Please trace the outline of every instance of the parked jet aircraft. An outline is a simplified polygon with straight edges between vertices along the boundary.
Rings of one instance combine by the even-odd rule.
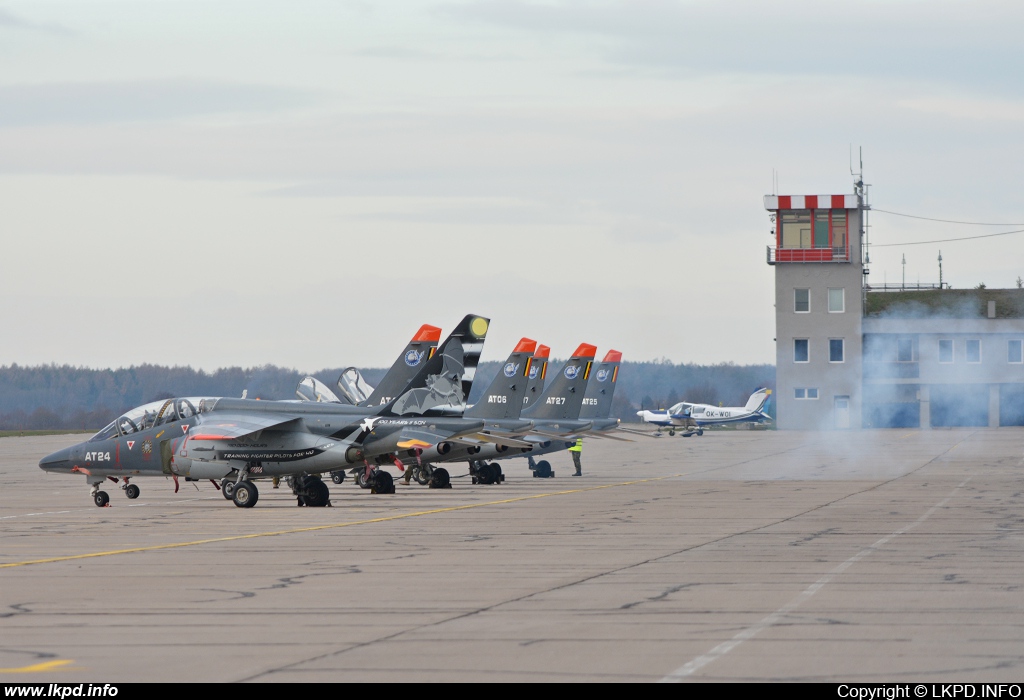
[[[462,415],[489,324],[486,318],[472,315],[465,317],[431,359],[417,363],[421,367],[409,385],[379,407],[363,407],[329,403],[189,397],[159,401],[139,407],[119,417],[87,441],[42,458],[39,467],[47,472],[84,474],[97,506],[107,506],[110,497],[98,487],[105,481],[121,482],[128,498],[138,498],[139,488],[128,479],[144,476],[167,476],[191,479],[223,479],[221,486],[238,507],[253,507],[259,496],[252,478],[284,475],[301,505],[322,506],[329,504],[329,489],[316,475],[361,462],[369,475],[375,465],[412,451],[435,447],[443,451],[449,440],[481,431],[485,422],[464,419]],[[382,486],[391,486],[389,474]]]
[[[448,486],[450,477],[446,469],[433,467],[436,462],[471,461],[473,456],[487,450],[504,450],[531,446],[520,437],[534,428],[534,421],[520,419],[525,394],[528,390],[533,356],[537,343],[525,337],[518,343],[477,403],[466,410],[464,416],[468,420],[483,420],[486,426],[478,433],[453,440],[454,448],[443,452],[433,448],[425,449],[402,461],[411,468],[411,476],[422,484],[430,483],[435,488]],[[486,483],[502,481],[500,469],[493,473],[487,468],[479,475],[471,468],[475,484],[477,476]]]
[[[522,436],[523,443],[517,449],[490,445],[469,458],[470,472],[477,483],[500,483],[504,478],[498,460],[527,456],[535,476],[553,476],[549,462],[534,463],[533,457],[569,448],[581,435],[610,430],[619,424],[617,420],[605,420],[610,410],[611,395],[608,391],[608,410],[601,406],[603,415],[593,412],[600,390],[591,388],[617,375],[610,365],[601,364],[596,372],[592,371],[596,347],[583,343],[555,376],[553,381],[543,392],[532,408],[525,409],[520,417],[532,419],[534,427],[529,433]],[[611,351],[609,357],[620,356],[616,351]],[[599,372],[602,381],[595,382]],[[488,465],[487,459],[495,460]]]
[[[592,419],[592,425],[587,432],[569,436],[574,439],[552,440],[546,445],[536,445],[524,455],[517,455],[527,457],[530,469],[535,477],[548,478],[554,476],[554,472],[548,460],[535,461],[538,456],[569,449],[575,442],[575,438],[589,436],[608,438],[612,437],[610,432],[618,427],[619,421],[610,417],[612,402],[621,362],[621,351],[610,350],[601,363],[596,366],[588,382],[579,416],[581,420]]]
[[[771,389],[761,388],[754,392],[743,407],[719,407],[703,404],[680,402],[666,410],[641,410],[636,413],[644,422],[657,425],[660,433],[661,427],[669,427],[669,435],[674,435],[677,428],[686,429],[682,436],[687,437],[693,434],[702,435],[704,426],[729,423],[750,422],[761,422],[772,419],[765,413],[771,394]]]

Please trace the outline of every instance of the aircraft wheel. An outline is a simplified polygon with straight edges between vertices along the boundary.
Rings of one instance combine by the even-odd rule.
[[[102,491],[98,491],[93,494],[94,504],[99,507],[106,507],[109,501],[109,496],[106,492]]]
[[[226,477],[221,482],[221,492],[224,498],[228,500],[232,500],[236,482],[230,477]]]
[[[140,489],[137,485],[133,484],[128,484],[125,488],[125,494],[127,498],[133,500],[139,497],[140,493]]]
[[[538,462],[534,474],[536,477],[543,478],[553,478],[554,473],[549,462],[543,459],[542,461]]]
[[[702,436],[704,432],[702,429],[698,429],[696,433],[698,436]]]
[[[393,478],[389,472],[383,470],[379,470],[374,478],[371,488],[371,493],[380,494],[394,494],[395,490]]]
[[[491,465],[495,475],[495,483],[499,484],[505,481],[505,477],[502,470],[500,466],[497,462],[492,462]]]
[[[670,430],[669,433],[670,436],[674,436],[675,435],[675,431],[674,430]]]
[[[429,464],[425,464],[413,468],[412,477],[419,485],[426,485],[430,483],[434,470],[433,466]]]
[[[236,484],[234,488],[232,499],[237,507],[244,508],[250,508],[254,506],[258,500],[258,490],[253,482],[243,481]]]
[[[448,472],[445,468],[434,468],[428,486],[433,489],[438,489],[451,488],[450,480],[450,476]]]
[[[314,480],[309,483],[308,487],[312,494],[303,497],[304,504],[309,507],[324,507],[328,505],[330,495],[329,488],[322,480]]]
[[[371,488],[371,485],[367,479],[364,470],[360,469],[355,473],[354,477],[354,481],[360,488],[367,489]]]
[[[342,484],[345,479],[345,471],[337,471],[331,473],[331,478],[334,484]]]

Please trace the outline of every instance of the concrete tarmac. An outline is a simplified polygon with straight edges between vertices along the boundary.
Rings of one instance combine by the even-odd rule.
[[[83,478],[43,474],[38,459],[84,436],[0,438],[0,683],[211,681],[702,682],[715,681],[936,682],[1022,682],[1024,676],[1024,430],[1005,428],[814,433],[763,431],[706,432],[702,437],[635,438],[634,442],[587,439],[583,478],[572,478],[568,452],[551,455],[555,479],[533,479],[523,459],[503,461],[506,483],[484,487],[456,477],[450,491],[398,484],[396,495],[372,495],[349,482],[331,487],[333,508],[298,508],[288,491],[260,481],[260,502],[251,510],[238,509],[208,483],[183,483],[178,494],[165,478],[138,479],[143,495],[132,502],[110,483],[111,507],[95,508]]]

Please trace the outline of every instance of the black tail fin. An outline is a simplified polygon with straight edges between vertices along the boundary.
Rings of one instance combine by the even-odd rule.
[[[522,418],[529,419],[577,420],[580,414],[588,380],[596,352],[596,346],[582,343],[571,358],[567,361],[558,374],[553,377],[552,382],[537,401],[522,412]]]
[[[523,400],[523,410],[532,405],[536,404],[538,399],[543,393],[550,350],[548,346],[542,344],[537,347],[530,364],[527,387]]]
[[[466,399],[470,392],[489,324],[489,319],[474,315],[467,315],[426,363],[421,364],[419,371],[404,390],[379,411],[377,415],[461,416],[465,409]]]
[[[401,354],[370,395],[357,405],[364,406],[380,406],[390,402],[407,387],[418,371],[432,356],[440,339],[441,329],[434,326],[423,324]],[[339,376],[338,385],[341,390],[346,391]]]
[[[466,417],[489,419],[518,419],[523,407],[523,397],[527,388],[532,361],[532,357],[537,345],[536,341],[524,337],[518,344],[479,401],[465,412]]]
[[[610,350],[606,355],[603,361],[594,368],[587,386],[585,396],[579,417],[581,419],[604,419],[610,416],[613,396],[622,355],[620,351]]]

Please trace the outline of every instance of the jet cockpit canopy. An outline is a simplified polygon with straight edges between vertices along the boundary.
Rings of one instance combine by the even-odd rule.
[[[337,382],[339,389],[347,400],[355,406],[366,400],[374,391],[374,387],[368,384],[356,367],[348,367],[342,371]]]
[[[120,416],[90,438],[90,442],[99,441],[143,431],[156,426],[177,422],[211,410],[216,402],[216,398],[189,397],[162,399],[134,408]]]
[[[327,403],[343,403],[340,399],[322,382],[313,377],[305,377],[298,385],[296,389],[297,396],[304,401]]]

